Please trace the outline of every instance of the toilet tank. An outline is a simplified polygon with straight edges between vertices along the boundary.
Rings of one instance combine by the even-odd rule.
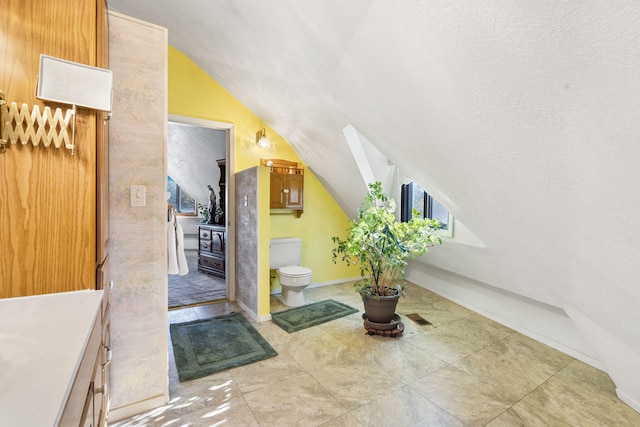
[[[270,240],[270,269],[275,269],[286,266],[294,266],[299,265],[301,256],[302,240],[301,238],[275,238]]]

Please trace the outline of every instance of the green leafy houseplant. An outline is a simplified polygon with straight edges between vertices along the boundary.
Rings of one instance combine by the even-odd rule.
[[[342,239],[336,236],[331,238],[336,245],[332,252],[333,263],[341,260],[350,265],[359,264],[362,279],[354,285],[362,295],[370,295],[378,297],[400,295],[404,285],[404,271],[407,261],[428,252],[430,247],[443,242],[435,232],[439,227],[439,220],[416,218],[420,214],[414,209],[414,218],[407,222],[396,221],[395,211],[396,207],[395,202],[383,192],[381,182],[369,183],[369,191],[358,211],[358,219],[350,220],[346,237]]]

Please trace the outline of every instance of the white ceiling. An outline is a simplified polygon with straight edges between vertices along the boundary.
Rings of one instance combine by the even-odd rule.
[[[594,344],[600,357],[614,365],[627,350],[640,360],[637,309],[640,304],[640,228],[637,214],[640,208],[640,2],[628,0],[507,1],[335,0],[304,1],[296,0],[108,0],[111,9],[169,28],[169,43],[185,54],[271,127],[285,138],[351,216],[366,190],[341,130],[350,124],[405,174],[414,178],[459,219],[487,246],[483,248],[449,244],[430,253],[427,261],[445,269],[586,316],[606,333],[625,343],[626,350],[608,350],[602,342]],[[640,397],[640,380],[636,374],[635,388]]]

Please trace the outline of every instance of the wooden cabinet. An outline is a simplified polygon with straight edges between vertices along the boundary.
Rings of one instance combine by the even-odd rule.
[[[275,209],[277,208],[301,210],[303,209],[303,174],[284,174],[272,172],[270,176],[270,189],[271,193],[270,200],[270,207]]]
[[[110,112],[97,111],[96,128],[96,262],[99,268],[108,256],[109,247],[109,126]],[[97,67],[108,68],[108,48],[109,44],[108,35],[108,15],[105,0],[98,0],[97,23]]]
[[[113,282],[110,277],[109,260],[108,256],[100,267],[97,285],[103,292],[103,296],[101,308],[101,342],[99,356],[99,374],[101,379],[102,387],[98,389],[99,395],[98,397],[101,401],[97,414],[98,426],[106,426],[110,404],[110,383],[111,343],[111,320],[110,293],[113,286]]]
[[[102,387],[101,378],[98,377],[99,373],[100,352],[101,336],[101,318],[99,315],[94,324],[93,324],[87,345],[79,366],[67,401],[60,421],[59,425],[64,426],[82,426],[89,425],[96,426],[95,421],[96,400],[95,391],[96,387]]]
[[[225,277],[225,255],[226,227],[217,225],[199,225],[199,232],[198,266],[198,270],[221,277]]]
[[[108,302],[103,304],[101,341],[99,359],[99,363],[96,374],[96,378],[99,375],[102,387],[94,390],[97,395],[95,398],[96,405],[99,405],[95,412],[96,416],[96,425],[100,427],[107,425],[110,403],[110,389],[111,383],[110,370],[110,366],[112,354],[110,340],[111,336],[110,329],[111,325],[110,318],[110,306]],[[106,287],[105,289],[105,297],[108,295]],[[95,379],[93,384],[98,384]]]
[[[287,209],[294,210],[298,218],[303,212],[304,178],[304,170],[300,164],[278,159],[262,159],[261,164],[270,168],[270,209]]]
[[[80,107],[76,113],[75,134],[76,154],[64,148],[10,144],[0,158],[0,174],[3,178],[0,187],[0,255],[0,298],[35,295],[94,288],[97,268],[105,259],[108,245],[108,218],[107,165],[98,163],[105,159],[108,138],[103,113]],[[106,67],[107,28],[105,0],[67,0],[60,2],[44,2],[40,0],[3,0],[0,18],[2,57],[0,64],[0,89],[9,103],[39,105],[41,112],[46,105],[65,110],[68,106],[38,100],[34,95],[39,68],[38,58],[41,53],[92,66]]]
[[[66,402],[58,426],[101,427],[107,425],[109,398],[109,367],[111,355],[110,348],[106,345],[110,340],[109,290],[111,286],[106,286],[103,295],[102,301],[94,322],[91,326],[89,337],[72,385],[68,398]]]

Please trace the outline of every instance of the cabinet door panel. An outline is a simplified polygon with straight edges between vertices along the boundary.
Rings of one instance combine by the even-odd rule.
[[[288,191],[287,196],[287,202],[286,207],[289,208],[302,209],[303,203],[303,175],[287,175],[287,183],[286,183]]]
[[[99,366],[100,358],[101,338],[102,324],[101,319],[97,319],[93,326],[89,339],[86,346],[86,350],[82,358],[79,366],[66,404],[61,416],[59,425],[64,426],[76,426],[83,425],[85,420],[90,420],[93,424],[94,414],[94,406],[96,402],[94,399],[94,382],[96,378],[96,373]],[[97,403],[101,406],[101,402]]]
[[[272,173],[270,176],[270,208],[284,208],[286,205],[286,195],[284,191],[286,187],[286,179],[287,175],[283,174],[278,174]]]
[[[214,232],[212,236],[211,252],[223,255],[225,251],[224,244],[225,239],[224,238],[224,233],[218,232]]]

